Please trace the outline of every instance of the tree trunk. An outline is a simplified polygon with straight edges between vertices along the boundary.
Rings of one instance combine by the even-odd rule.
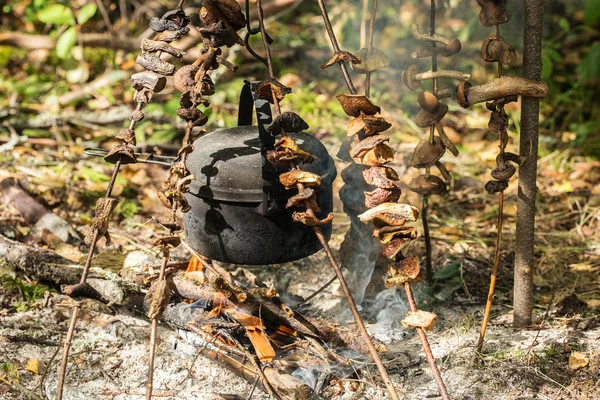
[[[532,320],[533,298],[533,277],[535,265],[534,252],[535,211],[537,163],[539,120],[539,99],[531,97],[522,97],[520,145],[520,154],[528,157],[526,162],[522,165],[519,171],[516,234],[516,249],[514,291],[514,327],[524,327],[530,325]],[[539,82],[542,68],[541,50],[543,23],[544,0],[524,0],[525,15],[524,20],[523,67],[523,74],[525,78]]]

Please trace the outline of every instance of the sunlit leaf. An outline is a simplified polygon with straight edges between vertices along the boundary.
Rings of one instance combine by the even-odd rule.
[[[59,4],[54,4],[48,6],[37,13],[37,17],[41,22],[54,24],[59,25],[75,25],[75,21],[72,10],[69,8]]]
[[[586,0],[585,5],[584,18],[584,22],[588,25],[592,25],[596,23],[600,18],[600,0]]]
[[[77,38],[77,32],[76,27],[71,27],[64,32],[59,38],[56,45],[56,53],[59,58],[66,58],[70,55],[70,51],[72,47],[76,44]]]
[[[94,16],[97,10],[97,7],[95,3],[89,3],[85,5],[77,12],[77,23],[81,25],[85,23],[91,18]]]

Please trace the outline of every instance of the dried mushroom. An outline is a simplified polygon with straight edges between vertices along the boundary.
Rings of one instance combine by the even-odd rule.
[[[388,136],[382,135],[375,135],[364,139],[358,142],[356,146],[352,148],[351,153],[352,158],[359,158],[364,156],[367,152],[381,144],[390,140]]]
[[[434,125],[444,118],[448,110],[448,106],[442,103],[440,104],[435,112],[431,112],[424,109],[421,109],[418,113],[415,119],[415,123],[420,127],[425,128]]]
[[[314,215],[309,209],[307,212],[294,212],[292,215],[292,219],[296,222],[298,222],[308,226],[320,226],[325,225],[331,222],[334,216],[333,213],[329,213],[325,218],[321,220]]]
[[[394,182],[398,181],[399,177],[395,170],[389,167],[372,167],[368,169],[363,171],[363,175],[364,179],[367,184],[375,186],[378,188],[382,188],[391,189],[396,187]]]
[[[273,135],[277,135],[281,133],[286,133],[291,132],[298,133],[303,131],[309,128],[309,125],[297,114],[293,112],[284,112],[279,115],[269,124],[265,126],[266,130]]]
[[[366,208],[373,208],[383,203],[390,202],[394,203],[400,198],[401,190],[398,186],[390,189],[378,188],[370,192],[364,191],[365,203]]]
[[[347,136],[351,137],[356,134],[357,134],[363,137],[375,135],[376,134],[388,130],[392,125],[382,117],[361,114],[349,122],[347,128]]]
[[[417,237],[417,232],[415,227],[410,225],[402,225],[398,226],[386,225],[379,228],[375,229],[373,233],[373,237],[377,237],[382,244],[388,244],[396,238],[407,238],[412,240]]]
[[[434,140],[432,145],[428,138],[421,140],[414,151],[411,161],[411,166],[415,168],[425,168],[433,166],[444,155],[445,149],[441,140],[438,136],[434,136]]]
[[[419,282],[421,279],[420,267],[418,257],[407,257],[397,262],[390,264],[388,272],[390,276],[385,283],[386,287],[397,287],[401,286],[405,283],[412,283]]]
[[[273,104],[274,102],[273,95],[279,100],[283,100],[286,95],[292,92],[291,88],[285,86],[278,81],[272,78],[268,78],[256,86],[255,91],[258,98],[266,100]]]
[[[132,129],[122,129],[116,137],[118,139],[122,140],[126,143],[135,146],[136,144],[135,131]]]
[[[499,181],[506,181],[510,179],[516,172],[516,168],[514,165],[510,164],[506,164],[503,166],[499,166],[492,171],[491,174],[493,178]]]
[[[338,51],[324,64],[320,66],[321,69],[325,69],[337,63],[348,61],[352,64],[360,63],[361,59],[349,52],[345,51]]]
[[[447,187],[445,182],[440,178],[434,175],[427,176],[425,175],[420,175],[411,180],[409,184],[409,188],[410,190],[419,194],[422,196],[441,195],[447,193]]]
[[[408,221],[415,222],[419,213],[418,209],[408,204],[390,203],[383,203],[374,208],[368,210],[364,213],[358,216],[361,221],[365,223],[375,219],[384,219],[391,221],[396,221],[393,223],[388,223],[388,225],[400,225],[404,224],[404,221]]]
[[[360,164],[368,166],[380,166],[393,161],[394,155],[394,150],[386,144],[379,144],[378,146],[370,150],[365,154],[361,157],[357,157],[353,158],[354,161]]]
[[[298,183],[303,184],[309,186],[317,186],[321,185],[321,180],[320,176],[314,173],[295,169],[292,170],[284,173],[279,176],[279,179],[286,189],[290,189],[295,188]]]
[[[309,201],[310,208],[315,212],[319,212],[320,209],[316,200],[316,195],[315,191],[311,188],[304,188],[304,190],[300,192],[296,195],[289,198],[285,207],[288,208],[295,206],[303,206],[305,201]]]
[[[121,144],[114,147],[104,156],[104,160],[110,163],[115,164],[119,161],[122,165],[127,164],[136,163],[137,161],[133,149],[125,144]]]
[[[242,29],[246,23],[245,17],[238,2],[234,0],[205,0],[201,2],[203,6],[199,9],[199,15],[201,20],[204,25],[209,26],[221,21],[226,20],[235,31]]]
[[[408,247],[408,245],[414,240],[410,238],[401,237],[397,237],[392,239],[389,243],[385,244],[382,250],[382,255],[390,259],[395,259],[401,251]]]
[[[406,317],[401,321],[403,326],[406,328],[410,327],[415,328],[421,328],[428,331],[432,331],[434,323],[437,317],[437,315],[433,313],[425,311],[417,310],[419,311],[409,311]]]
[[[373,104],[369,98],[363,95],[353,94],[341,94],[336,96],[342,107],[344,111],[348,116],[355,117],[359,116],[362,113],[369,115],[375,115],[381,111],[380,107]]]

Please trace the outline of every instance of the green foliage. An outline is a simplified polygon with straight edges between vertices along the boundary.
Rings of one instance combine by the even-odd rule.
[[[59,58],[64,59],[70,56],[70,51],[72,47],[76,44],[77,40],[77,32],[76,27],[71,27],[65,31],[59,38],[56,45],[56,53]]]
[[[22,301],[18,301],[13,304],[13,306],[17,312],[25,311],[31,308],[36,301],[41,299],[44,297],[44,293],[50,291],[54,291],[54,290],[44,285],[37,282],[29,283],[24,282],[22,279],[13,277],[9,275],[0,276],[0,283],[7,292],[17,292],[22,297]]]
[[[80,26],[84,24],[96,14],[97,8],[96,4],[94,3],[89,3],[85,5],[77,12],[77,22]]]
[[[17,366],[11,363],[1,363],[0,366],[0,376],[2,376],[8,378],[13,381],[19,381],[19,374]]]
[[[586,0],[585,3],[584,22],[588,25],[594,25],[600,18],[600,0]]]
[[[128,219],[132,218],[140,212],[141,206],[135,201],[127,199],[122,199],[119,203],[115,209],[115,212],[119,215],[124,219]]]
[[[59,4],[52,4],[41,10],[37,12],[37,17],[41,22],[53,24],[58,25],[75,25],[75,19],[73,13],[71,9],[63,5]]]
[[[453,261],[443,268],[435,272],[433,275],[436,284],[442,284],[441,288],[435,292],[436,299],[440,301],[447,301],[454,293],[462,288],[462,279],[460,275],[461,266],[459,261]]]

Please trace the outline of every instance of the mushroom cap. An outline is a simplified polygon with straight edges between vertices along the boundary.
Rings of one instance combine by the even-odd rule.
[[[471,86],[470,82],[462,81],[457,85],[456,90],[456,99],[460,106],[464,108],[468,108],[470,106],[468,100],[468,91]]]
[[[375,115],[381,111],[380,107],[373,104],[369,98],[363,95],[353,94],[341,94],[336,96],[342,107],[344,111],[348,116],[355,117],[359,116],[361,112],[367,115]]]
[[[489,180],[485,185],[485,189],[489,194],[493,194],[504,191],[508,186],[509,185],[507,180]]]
[[[439,136],[435,136],[433,144],[430,143],[428,138],[421,140],[415,149],[411,162],[411,166],[415,168],[425,168],[433,166],[444,154],[445,148]]]
[[[412,180],[409,184],[409,188],[410,190],[419,194],[422,196],[437,195],[444,195],[447,191],[446,183],[442,179],[434,175],[430,175],[428,178],[424,175],[419,175]]]
[[[418,65],[412,64],[403,72],[403,81],[405,84],[410,90],[415,91],[420,85],[420,81],[415,79],[415,76],[419,71]]]
[[[454,38],[450,40],[446,46],[447,54],[451,55],[456,54],[461,51],[462,47],[462,45],[459,39],[455,38]]]
[[[435,113],[439,108],[441,104],[436,96],[430,92],[424,91],[418,94],[418,102],[421,108],[431,113]]]
[[[390,64],[389,60],[383,51],[376,48],[372,48],[369,52],[369,48],[363,48],[355,55],[360,59],[360,63],[351,63],[351,68],[356,72],[364,74],[368,73],[385,68]]]
[[[415,119],[415,123],[420,127],[425,128],[434,125],[440,121],[446,114],[448,110],[448,106],[442,103],[440,103],[438,110],[434,112],[430,112],[424,109],[420,110]]]
[[[122,165],[136,163],[137,161],[133,149],[125,144],[121,144],[113,148],[104,156],[104,160],[110,163],[115,164],[120,160]]]

